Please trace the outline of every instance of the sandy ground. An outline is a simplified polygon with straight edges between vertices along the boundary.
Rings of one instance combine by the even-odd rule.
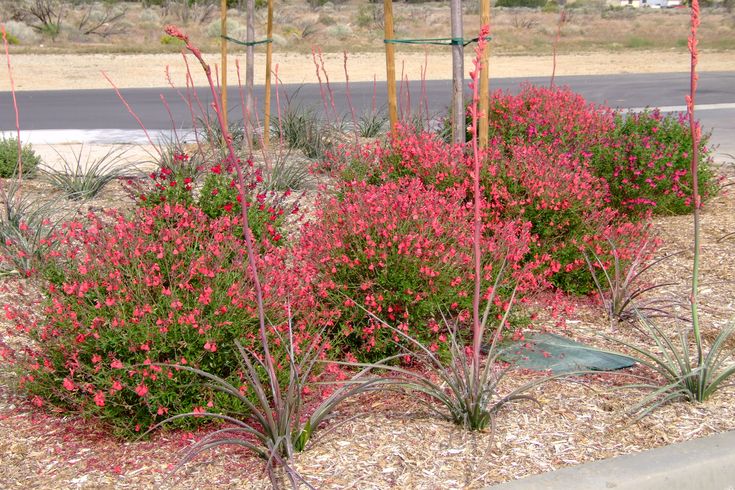
[[[118,87],[163,87],[169,85],[166,73],[173,84],[180,87],[185,86],[186,66],[180,54],[121,55],[117,54],[70,55],[19,54],[12,56],[13,74],[17,90],[44,90],[109,88],[111,84],[101,75],[104,71]],[[684,50],[671,51],[637,51],[610,53],[567,54],[558,56],[556,75],[561,76],[567,75],[682,72],[689,69],[689,54]],[[399,53],[396,62],[396,73],[412,80],[420,80],[425,66],[425,79],[446,79],[451,77],[451,57],[447,54]],[[490,77],[523,76],[550,76],[552,69],[552,58],[548,56],[493,56],[491,60]],[[273,65],[282,83],[304,83],[317,82],[317,70],[311,55],[288,53],[274,53]],[[382,52],[348,55],[347,66],[350,81],[385,80],[385,60]],[[735,70],[735,52],[705,52],[700,55],[699,71]],[[344,58],[342,54],[329,53],[324,55],[324,63],[330,81],[345,81]],[[242,66],[242,75],[244,79],[244,56],[237,55],[229,58],[228,83],[232,86],[237,84],[237,60]],[[265,71],[265,55],[256,55],[255,83],[262,83]],[[195,84],[204,85],[206,81],[199,66],[192,58],[189,63]],[[9,90],[10,86],[6,70],[0,70],[0,91]],[[220,54],[207,54],[206,58],[211,65],[220,63]],[[472,51],[468,50],[465,69],[470,71]]]

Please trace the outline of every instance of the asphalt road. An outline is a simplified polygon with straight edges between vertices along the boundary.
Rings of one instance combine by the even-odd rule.
[[[59,138],[69,137],[82,141],[100,141],[140,137],[129,131],[141,129],[112,89],[96,90],[30,91],[17,93],[21,130],[46,136],[50,142],[59,142]],[[570,87],[591,102],[629,109],[660,107],[670,111],[683,110],[684,98],[689,86],[688,73],[670,74],[638,74],[556,77],[557,85]],[[700,76],[697,98],[697,115],[705,129],[713,132],[712,142],[719,146],[718,152],[735,154],[735,71],[729,72],[704,72]],[[191,113],[184,97],[171,88],[156,89],[122,89],[122,94],[148,130],[153,131],[192,127]],[[451,81],[427,81],[423,89],[420,82],[411,83],[408,90],[401,90],[406,101],[408,92],[414,108],[420,99],[427,103],[431,114],[445,114],[451,87]],[[324,110],[319,84],[281,85],[279,92],[282,108],[290,98],[291,104]],[[374,96],[378,108],[385,108],[386,91],[384,82],[375,87],[370,83],[350,83],[352,104],[358,114],[371,110]],[[523,83],[549,84],[549,77],[491,79],[491,88],[516,92]],[[12,131],[16,126],[9,92],[0,92],[0,131]],[[332,84],[336,111],[348,115],[349,107],[344,84]],[[239,94],[231,88],[230,94],[231,120],[241,117]],[[208,89],[200,88],[197,93],[202,105],[206,108],[212,99]],[[263,87],[256,87],[255,97],[262,101]],[[162,102],[163,95],[171,108],[171,117]],[[274,95],[273,106],[276,114]]]

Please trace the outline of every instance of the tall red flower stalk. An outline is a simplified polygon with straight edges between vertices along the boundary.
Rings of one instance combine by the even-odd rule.
[[[481,27],[475,51],[476,55],[473,62],[475,68],[470,74],[471,80],[469,84],[473,94],[469,110],[472,118],[471,135],[473,158],[473,206],[474,210],[473,223],[473,249],[474,271],[473,320],[473,365],[479,377],[480,354],[483,334],[480,311],[482,270],[481,259],[481,236],[482,226],[480,179],[481,157],[478,141],[478,123],[480,116],[478,107],[480,102],[479,89],[479,77],[482,70],[482,56],[487,46],[487,39],[489,35],[489,24]]]
[[[702,363],[703,355],[698,312],[698,293],[700,250],[700,215],[701,199],[699,193],[698,171],[699,147],[699,142],[701,138],[701,128],[695,118],[694,114],[696,89],[697,89],[698,75],[696,70],[698,61],[698,44],[697,33],[700,22],[700,9],[698,0],[691,0],[691,25],[688,46],[691,55],[690,76],[690,93],[686,97],[686,104],[693,147],[691,157],[692,190],[694,231],[694,251],[691,298],[692,324],[698,353],[698,366]]]
[[[2,26],[2,37],[4,46],[8,69],[9,78],[15,116],[15,123],[17,135],[18,157],[18,179],[19,183],[22,182],[22,146],[20,134],[19,113],[16,97],[14,79],[13,77],[11,61],[9,51],[9,45],[4,23]]]
[[[149,134],[147,129],[139,117],[135,112],[121,93],[118,87],[108,75],[105,71],[101,71],[101,73],[106,80],[110,83],[113,89],[118,97],[131,115],[136,121],[143,131],[151,147],[155,149],[159,156],[162,156],[161,152],[158,147],[153,141]]]
[[[552,64],[552,73],[550,83],[550,87],[554,88],[555,82],[555,77],[557,61],[557,50],[561,35],[561,30],[563,25],[567,20],[567,16],[566,11],[562,7],[559,17],[557,25],[557,30],[555,38],[553,43]]]
[[[165,27],[165,32],[169,35],[183,41],[186,47],[200,63],[206,75],[212,95],[212,106],[217,117],[228,152],[228,163],[235,167],[241,193],[247,188],[240,160],[236,156],[231,136],[225,123],[220,98],[213,81],[210,67],[204,60],[201,52],[196,46],[192,45],[188,37],[175,26],[171,25]],[[255,250],[253,236],[249,223],[248,214],[248,206],[244,198],[241,210],[244,237],[248,254],[248,261],[253,281],[258,309],[259,323],[259,329],[264,355],[264,362],[270,379],[276,379],[275,370],[271,356],[267,337],[265,313],[262,288],[255,259]],[[279,404],[282,399],[278,383],[270,383],[274,403]],[[281,408],[276,406],[276,412]]]

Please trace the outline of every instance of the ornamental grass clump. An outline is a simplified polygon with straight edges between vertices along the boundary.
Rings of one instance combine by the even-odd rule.
[[[660,288],[675,285],[671,282],[649,284],[644,282],[643,277],[648,270],[679,253],[674,253],[656,258],[652,257],[658,241],[652,239],[641,246],[633,256],[626,256],[618,249],[614,240],[608,237],[609,248],[612,256],[612,261],[603,261],[591,247],[585,252],[584,257],[611,326],[611,330],[615,330],[619,323],[636,321],[638,313],[643,313],[648,317],[671,317],[670,310],[674,303],[666,298],[642,300],[647,294]]]
[[[80,148],[78,153],[72,150],[71,158],[66,157],[57,151],[59,158],[62,163],[63,168],[58,170],[48,165],[42,166],[45,180],[55,189],[59,190],[68,198],[72,200],[81,200],[93,198],[108,184],[122,175],[127,169],[120,164],[126,150],[111,149],[106,153],[96,158],[92,156],[90,150],[84,156],[84,148]]]
[[[40,198],[22,191],[22,182],[18,179],[13,179],[5,182],[1,192],[3,204],[0,214],[0,274],[17,273],[26,276],[30,276],[44,266],[45,259],[54,247],[54,242],[50,238],[63,217],[57,213],[58,209],[58,203],[56,199]]]

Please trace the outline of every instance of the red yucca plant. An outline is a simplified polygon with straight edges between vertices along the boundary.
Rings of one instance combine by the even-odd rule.
[[[289,322],[288,337],[281,340],[287,345],[288,380],[284,389],[281,384],[269,343],[269,332],[271,328],[267,320],[252,231],[250,227],[247,206],[241,206],[243,231],[248,257],[250,275],[254,286],[258,316],[261,352],[250,351],[237,344],[243,371],[243,375],[256,392],[257,402],[248,402],[237,389],[226,381],[201,370],[179,366],[175,367],[187,369],[212,381],[214,388],[241,400],[248,409],[253,421],[243,420],[212,413],[196,414],[180,414],[172,418],[201,415],[222,419],[232,423],[234,427],[220,430],[200,441],[192,448],[185,461],[202,451],[224,444],[238,444],[251,450],[266,459],[266,468],[274,486],[280,485],[275,469],[279,467],[283,468],[290,483],[295,488],[302,479],[290,465],[290,459],[296,451],[302,451],[322,421],[329,417],[336,405],[348,397],[373,389],[384,381],[378,378],[367,378],[368,368],[361,371],[315,408],[309,416],[303,413],[305,384],[323,353],[324,345],[317,341],[312,343],[298,355],[300,349],[293,341],[293,332]],[[177,27],[167,26],[166,33],[184,42],[188,50],[199,60],[207,77],[212,94],[213,106],[228,152],[226,164],[234,166],[241,192],[246,188],[244,170],[236,156],[211,75],[210,67],[204,60],[201,53]],[[265,383],[260,380],[260,371],[265,371]],[[248,201],[242,196],[242,202]]]
[[[656,347],[655,351],[619,340],[616,341],[627,346],[637,353],[637,361],[648,367],[655,373],[653,377],[642,379],[641,383],[633,386],[646,389],[651,392],[629,410],[638,417],[643,417],[662,404],[676,400],[699,402],[705,401],[735,375],[735,364],[731,362],[733,351],[728,345],[735,330],[735,321],[721,330],[707,351],[703,343],[699,315],[699,275],[701,230],[700,217],[701,200],[698,175],[699,156],[698,152],[701,129],[694,116],[697,82],[698,42],[697,33],[700,22],[699,0],[691,0],[691,31],[688,44],[691,55],[691,75],[690,92],[686,97],[686,102],[692,141],[691,165],[694,237],[693,242],[693,262],[690,300],[691,304],[691,321],[680,329],[678,339],[672,340],[666,332],[643,314],[639,314],[639,319],[652,344]],[[693,336],[694,351],[693,353],[689,336]]]
[[[499,386],[508,370],[499,366],[496,362],[504,351],[499,344],[516,292],[514,287],[499,317],[490,314],[490,308],[496,298],[510,263],[524,254],[525,250],[504,249],[506,256],[497,260],[490,274],[483,264],[483,217],[486,207],[481,190],[482,153],[478,147],[477,127],[479,118],[478,103],[478,85],[482,54],[487,45],[489,26],[484,26],[480,32],[474,63],[476,69],[470,73],[473,98],[470,108],[472,119],[472,218],[471,223],[473,283],[471,346],[465,346],[457,334],[457,327],[446,320],[445,328],[449,331],[449,360],[445,361],[420,342],[398,328],[393,327],[373,313],[365,310],[372,318],[408,342],[415,349],[411,354],[424,363],[425,371],[412,371],[396,366],[389,366],[385,368],[400,374],[399,384],[403,389],[423,394],[428,405],[440,414],[469,430],[481,430],[493,425],[496,413],[510,402],[534,399],[525,393],[547,379],[542,379],[520,386],[503,395],[499,394]],[[497,317],[497,326],[488,332],[488,322]],[[489,287],[483,289],[483,280],[489,275],[492,279]],[[483,366],[481,353],[484,348],[488,354]],[[480,308],[484,300],[486,307]]]

